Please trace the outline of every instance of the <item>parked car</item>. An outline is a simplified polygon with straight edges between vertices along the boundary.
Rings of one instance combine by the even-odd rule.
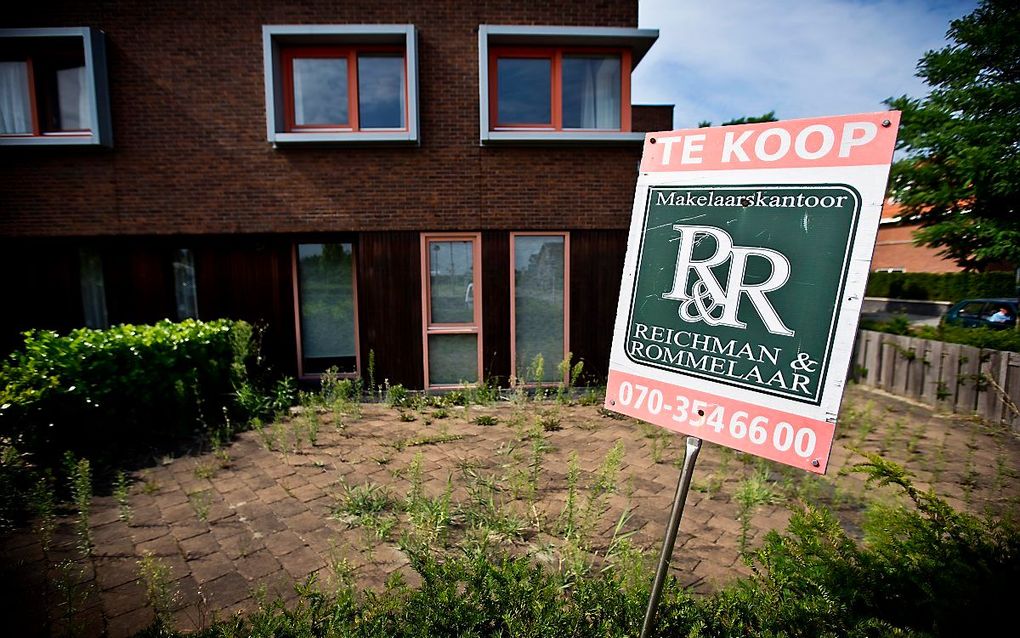
[[[987,327],[997,329],[1016,328],[1018,305],[1017,298],[980,298],[962,300],[952,306],[946,313],[942,320],[943,324],[965,327]],[[1009,318],[1002,321],[1003,314]]]

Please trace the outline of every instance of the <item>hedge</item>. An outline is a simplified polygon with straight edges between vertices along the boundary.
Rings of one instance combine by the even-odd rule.
[[[0,366],[0,435],[19,441],[24,449],[59,453],[64,449],[114,452],[127,444],[166,439],[199,430],[222,421],[226,412],[233,409],[233,390],[246,381],[246,361],[252,350],[252,328],[245,322],[225,320],[206,322],[188,320],[178,323],[163,321],[154,325],[123,325],[104,330],[78,329],[63,337],[52,331],[31,331],[24,333],[24,344]],[[101,446],[113,444],[112,451]]]
[[[874,272],[870,274],[866,290],[866,296],[900,299],[946,301],[957,301],[965,298],[984,297],[1008,297],[1017,295],[1016,277],[1012,272],[956,273],[924,273]]]

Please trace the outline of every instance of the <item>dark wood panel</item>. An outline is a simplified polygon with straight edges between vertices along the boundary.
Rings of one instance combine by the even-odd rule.
[[[212,241],[205,241],[194,247],[199,318],[205,320],[222,318],[241,319],[264,328],[262,347],[264,356],[277,373],[296,374],[296,355],[291,268],[291,242],[281,239],[248,241],[231,238]]]
[[[0,266],[5,274],[3,312],[0,312],[0,350],[5,354],[22,343],[21,332],[34,328],[55,330],[62,333],[83,325],[84,321],[81,300],[77,247],[70,243],[47,241],[20,241],[0,243]]]
[[[596,231],[576,231],[571,233],[570,296],[570,347],[575,359],[584,359],[584,381],[591,383],[604,383],[608,372],[608,364],[611,347],[613,326],[619,293],[623,264],[626,251],[627,234],[626,230],[600,230]]]
[[[367,381],[369,352],[373,349],[375,356],[375,380],[381,384],[384,379],[413,388],[421,388],[424,380],[421,311],[421,280],[420,235],[413,232],[389,232],[385,233],[363,233],[359,236],[356,249],[358,292],[359,333],[362,375]]]
[[[147,324],[166,319],[176,320],[176,309],[171,249],[158,244],[142,244],[134,243],[130,247],[119,243],[105,247],[101,252],[103,263],[103,273],[108,317],[111,325],[123,323]]]
[[[511,369],[510,336],[510,305],[509,286],[510,276],[509,253],[509,232],[492,231],[482,233],[483,338],[483,366],[486,379],[491,379],[502,385],[507,385]]]

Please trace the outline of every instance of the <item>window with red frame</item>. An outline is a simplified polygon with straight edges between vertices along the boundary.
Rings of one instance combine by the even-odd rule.
[[[293,132],[316,131],[407,130],[406,62],[403,49],[395,47],[305,47],[283,49],[282,60],[287,130]]]
[[[80,38],[49,38],[41,42],[12,41],[4,43],[0,50],[0,135],[9,136],[75,135],[89,135],[92,129],[89,87],[82,43]]]
[[[630,127],[629,101],[630,51],[621,49],[521,48],[495,48],[490,51],[490,121],[494,129],[587,130],[627,131]]]

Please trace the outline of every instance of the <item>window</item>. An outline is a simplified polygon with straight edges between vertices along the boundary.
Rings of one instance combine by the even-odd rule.
[[[490,54],[490,111],[490,120],[496,130],[508,128],[621,131],[629,127],[629,105],[624,116],[624,104],[629,102],[629,86],[623,82],[623,68],[630,68],[630,52],[620,49],[601,51],[591,50],[509,48],[494,48]]]
[[[482,377],[482,350],[480,272],[480,234],[444,234],[422,234],[422,260],[423,320],[425,387],[452,387],[479,382]]]
[[[565,380],[560,365],[568,354],[569,262],[569,236],[565,233],[512,233],[510,238],[511,270],[511,347],[512,367],[515,378],[531,383],[555,382]],[[540,354],[542,366],[535,365]]]
[[[357,326],[357,312],[353,245],[349,243],[329,243],[325,244],[299,244],[295,247],[294,264],[294,278],[296,321],[296,330],[298,342],[298,372],[300,377],[313,377],[334,366],[343,374],[356,374],[358,369]]]
[[[194,260],[192,251],[188,249],[178,249],[174,251],[172,264],[174,277],[175,295],[177,318],[180,322],[189,318],[198,319],[196,282]]]
[[[105,290],[105,282],[102,257],[98,251],[82,247],[79,252],[80,285],[84,318],[86,327],[94,329],[104,329],[109,327]]]
[[[111,144],[108,101],[106,91],[105,58],[102,33],[88,28],[63,29],[18,29],[0,30],[0,145],[31,145],[48,144],[72,145]]]
[[[479,29],[480,115],[482,144],[510,142],[525,143],[543,142],[640,143],[645,135],[631,131],[630,94],[630,74],[657,38],[657,31],[624,28],[514,26],[481,25]]]
[[[268,139],[275,144],[310,143],[418,143],[416,38],[413,25],[312,25],[308,26],[267,26],[263,28],[265,54]]]
[[[289,48],[283,50],[285,90],[288,131],[370,130],[377,129],[406,130],[406,91],[404,54],[400,49],[375,47],[366,49],[344,48]]]

